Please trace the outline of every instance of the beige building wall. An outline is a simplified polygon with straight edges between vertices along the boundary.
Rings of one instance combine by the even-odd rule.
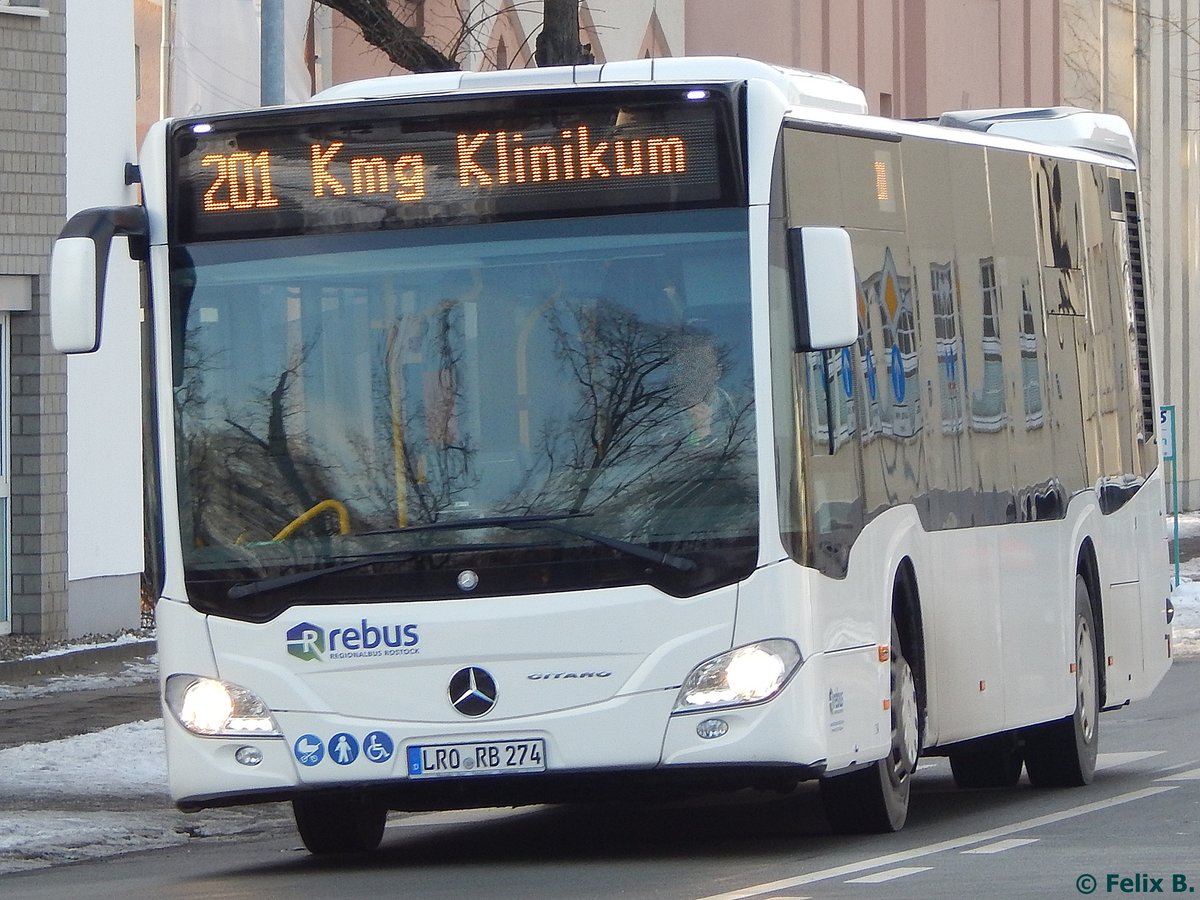
[[[1200,417],[1196,410],[1200,371],[1190,348],[1200,346],[1200,316],[1194,309],[1193,295],[1200,287],[1200,55],[1200,9],[1194,0],[1063,0],[1062,25],[1063,102],[1122,114],[1134,127],[1140,156],[1150,296],[1155,309],[1156,341],[1163,376],[1156,402],[1176,406],[1176,471],[1181,509],[1200,509]]]
[[[160,101],[160,86],[163,0],[134,0],[134,31],[136,146],[140,147],[147,130],[161,116]]]
[[[1193,299],[1200,290],[1200,51],[1200,13],[1195,0],[1136,0],[1136,17],[1105,34],[1106,58],[1124,64],[1127,47],[1136,47],[1137,66],[1134,92],[1137,115],[1137,133],[1142,165],[1142,186],[1150,216],[1148,248],[1150,277],[1155,298],[1161,303],[1159,321],[1163,329],[1159,343],[1164,380],[1159,402],[1176,406],[1176,446],[1181,509],[1200,509],[1200,419],[1196,406],[1200,392],[1200,362],[1191,352],[1200,346],[1200,313]],[[1126,6],[1131,0],[1106,0],[1111,8]]]

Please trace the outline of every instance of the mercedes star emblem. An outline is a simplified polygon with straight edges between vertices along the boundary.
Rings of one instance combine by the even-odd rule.
[[[497,698],[497,690],[495,680],[487,671],[478,667],[467,667],[457,671],[450,679],[448,693],[450,702],[459,713],[471,717],[478,717],[487,714],[495,705]]]

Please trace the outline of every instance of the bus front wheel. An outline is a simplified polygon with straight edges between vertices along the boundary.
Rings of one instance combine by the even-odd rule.
[[[362,853],[376,849],[381,841],[387,817],[387,807],[361,795],[325,795],[297,798],[292,801],[294,818],[301,838],[307,850],[314,855]]]
[[[865,768],[847,774],[821,779],[820,787],[827,818],[834,831],[841,833],[884,833],[898,831],[904,826],[908,812],[912,773],[916,766],[919,753],[919,712],[915,677],[903,650],[895,621],[891,625],[890,676],[891,748],[888,756]]]

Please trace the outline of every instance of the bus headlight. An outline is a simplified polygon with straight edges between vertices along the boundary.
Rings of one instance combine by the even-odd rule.
[[[191,733],[203,736],[218,736],[241,737],[252,735],[267,737],[281,736],[280,729],[264,703],[252,692],[233,684],[197,675],[177,674],[168,677],[165,692],[166,704],[179,723]]]
[[[785,639],[771,639],[737,648],[701,663],[685,679],[675,704],[674,713],[751,704],[766,701],[777,694],[800,666],[802,659],[799,649],[793,641]]]

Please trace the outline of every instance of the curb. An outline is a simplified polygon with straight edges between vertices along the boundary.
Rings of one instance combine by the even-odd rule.
[[[95,668],[151,656],[158,651],[155,639],[147,639],[114,645],[85,648],[54,655],[20,659],[0,662],[0,682],[16,679],[51,675],[85,673]]]

